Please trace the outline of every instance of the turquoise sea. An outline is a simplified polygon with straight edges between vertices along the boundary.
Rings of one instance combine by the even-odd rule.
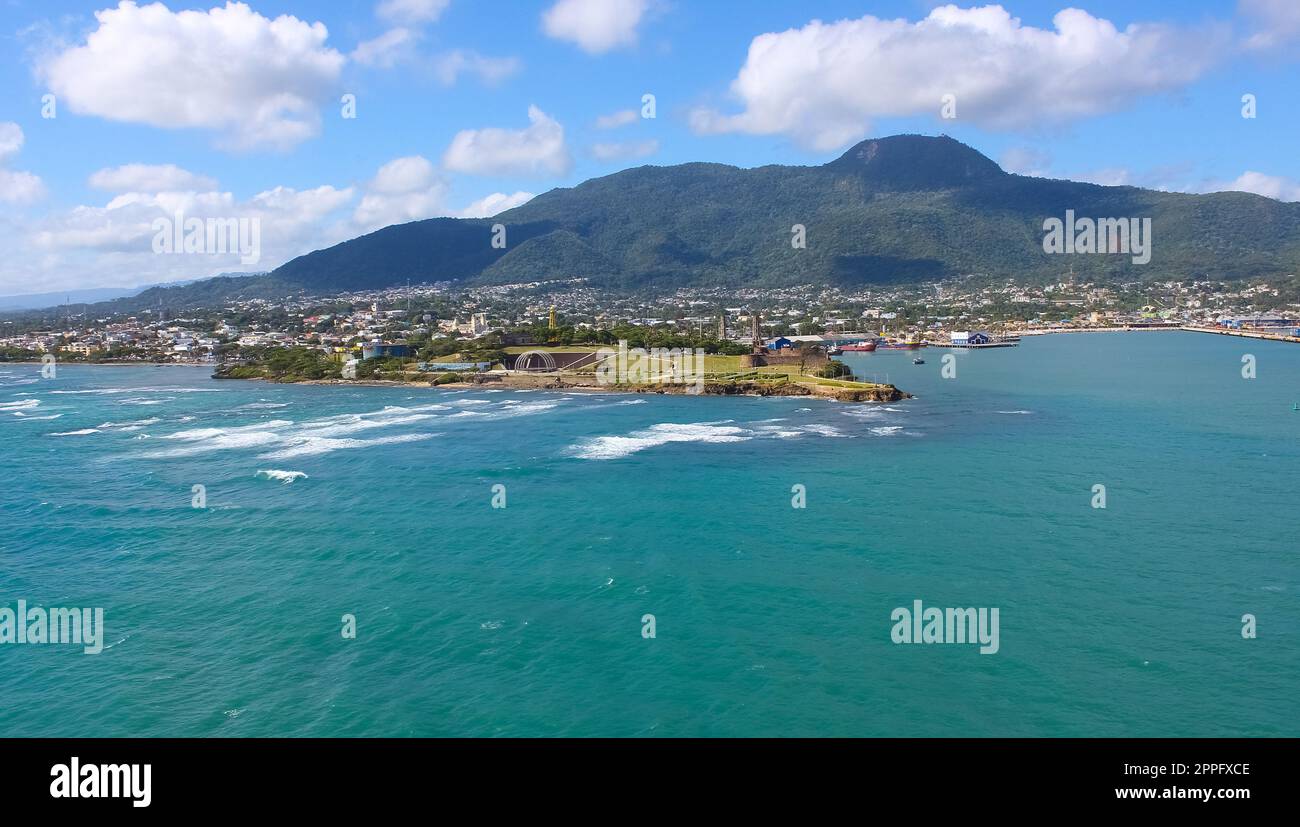
[[[0,736],[1300,736],[1300,555],[1295,528],[1300,446],[1300,347],[1184,332],[1037,336],[1012,349],[956,353],[957,378],[941,379],[943,352],[856,354],[844,358],[918,397],[882,407],[807,400],[290,386],[212,380],[197,367],[63,367],[49,380],[33,365],[0,365],[0,605],[104,607],[105,651],[87,656],[78,646],[0,645]],[[918,599],[933,607],[998,607],[1000,652],[982,656],[976,646],[893,644],[891,612]],[[1257,357],[1257,379],[1241,378],[1244,353]],[[1258,638],[1242,638],[1242,615],[1256,616]],[[356,615],[356,639],[342,638],[342,615]],[[806,486],[807,508],[791,507],[793,485]],[[206,486],[206,508],[192,508],[192,486]],[[1107,508],[1091,507],[1096,484],[1106,486]],[[642,615],[655,615],[655,638],[642,637]],[[494,485],[505,485],[506,508],[492,508]]]

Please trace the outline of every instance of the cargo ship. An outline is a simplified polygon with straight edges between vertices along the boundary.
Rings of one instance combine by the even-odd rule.
[[[860,343],[844,345],[837,348],[841,353],[846,352],[874,352],[877,348],[877,342],[873,341],[866,341]]]

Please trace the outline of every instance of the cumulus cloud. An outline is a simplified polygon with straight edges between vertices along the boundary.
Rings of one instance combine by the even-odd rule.
[[[116,195],[103,205],[83,205],[56,212],[11,227],[5,245],[23,253],[0,277],[0,288],[20,292],[36,281],[53,289],[132,285],[204,277],[221,272],[250,269],[239,253],[217,254],[160,255],[153,251],[156,219],[174,220],[178,212],[187,219],[256,219],[259,226],[260,258],[254,267],[267,270],[297,255],[344,240],[349,235],[327,220],[354,197],[352,189],[324,186],[303,190],[277,186],[242,201],[229,192],[129,192]]]
[[[423,219],[443,214],[447,185],[435,168],[426,158],[417,155],[395,159],[383,165],[366,187],[364,195],[353,216],[354,223],[364,232],[390,225]]]
[[[488,57],[471,50],[455,50],[438,57],[434,63],[434,71],[440,82],[447,86],[454,85],[462,74],[476,75],[481,82],[490,85],[497,83],[515,73],[521,68],[520,59],[513,57]]]
[[[38,75],[71,111],[117,121],[171,128],[205,128],[221,132],[223,145],[238,148],[268,146],[288,149],[319,132],[319,102],[329,98],[346,58],[325,44],[329,32],[322,23],[309,23],[287,15],[268,20],[242,3],[231,2],[212,10],[173,12],[160,3],[143,6],[124,1],[118,7],[95,12],[98,26],[82,44],[58,51],[38,63]]]
[[[1281,201],[1291,202],[1300,201],[1300,181],[1278,176],[1273,176],[1255,171],[1247,171],[1233,181],[1224,183],[1215,183],[1207,186],[1205,190],[1210,192],[1229,191],[1252,193]]]
[[[209,191],[217,189],[217,182],[209,177],[196,174],[172,164],[158,165],[134,163],[111,168],[101,169],[90,176],[88,183],[92,188],[116,192]]]
[[[613,129],[632,124],[636,122],[640,117],[639,111],[632,109],[626,109],[597,117],[595,124],[596,128],[604,130]]]
[[[190,192],[126,193],[113,197],[104,207],[80,206],[46,220],[34,235],[36,245],[46,249],[67,251],[74,248],[152,255],[153,221],[158,218],[173,218],[177,212],[188,218],[259,219],[264,248],[275,252],[281,258],[301,253],[320,221],[348,202],[353,196],[352,190],[324,186],[302,191],[280,185],[241,202],[229,192]]]
[[[1228,35],[1221,26],[1194,31],[1161,24],[1133,24],[1124,29],[1076,8],[1056,13],[1051,30],[1027,26],[998,5],[964,9],[949,5],[935,9],[922,21],[884,20],[871,16],[828,23],[814,20],[801,28],[759,35],[750,44],[747,59],[729,88],[743,109],[733,114],[702,106],[691,113],[691,124],[696,133],[784,134],[813,149],[831,151],[868,135],[874,118],[939,114],[944,95],[955,95],[958,120],[1000,130],[1035,130],[1122,108],[1141,96],[1178,90],[1195,80],[1228,51]]]
[[[565,175],[571,169],[572,159],[566,146],[563,126],[535,106],[529,106],[530,126],[522,130],[494,128],[461,131],[453,139],[443,157],[443,166],[451,171],[477,175]]]
[[[600,54],[620,47],[636,44],[637,29],[650,6],[649,0],[560,0],[542,14],[543,31],[552,38],[573,42],[589,54]]]
[[[450,0],[384,0],[377,8],[378,15],[382,18],[409,24],[435,22],[442,14],[450,4]]]
[[[0,203],[17,204],[28,204],[42,199],[46,192],[44,184],[39,177],[29,172],[21,171],[11,171],[0,168]]]
[[[592,155],[598,160],[605,161],[635,159],[647,157],[658,152],[659,148],[659,141],[653,140],[626,142],[609,142],[597,143],[592,146]]]
[[[8,170],[0,167],[0,203],[15,204],[26,204],[34,202],[44,197],[46,188],[39,177],[29,172]],[[0,122],[0,163],[4,163],[19,153],[25,141],[24,133],[18,124],[11,122]]]
[[[474,202],[460,212],[458,217],[467,218],[483,218],[492,217],[500,213],[526,203],[536,196],[532,193],[519,191],[509,195],[502,193],[494,193],[484,198]]]
[[[359,64],[381,68],[390,68],[398,63],[411,58],[414,53],[414,45],[418,40],[418,34],[409,29],[400,27],[389,30],[374,38],[360,43],[349,56]]]

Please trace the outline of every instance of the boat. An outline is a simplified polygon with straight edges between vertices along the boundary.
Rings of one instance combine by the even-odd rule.
[[[925,358],[917,357],[912,360],[913,364],[918,365],[925,364]]]
[[[874,352],[877,348],[877,344],[874,340],[855,344],[850,344],[844,345],[839,348],[840,352]]]
[[[923,344],[921,341],[913,339],[905,340],[896,339],[894,340],[883,340],[878,343],[878,347],[882,349],[900,349],[915,350],[920,348]]]
[[[838,346],[831,346],[827,351],[827,356],[835,356],[843,354],[843,349]]]

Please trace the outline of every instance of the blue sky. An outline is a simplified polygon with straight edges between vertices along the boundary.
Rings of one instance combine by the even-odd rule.
[[[1300,113],[1296,104],[1300,3],[1292,0],[1079,1],[1063,20],[1064,3],[1007,0],[1000,9],[918,2],[654,0],[381,0],[377,2],[261,2],[210,14],[216,3],[119,8],[106,2],[0,0],[0,240],[9,252],[0,267],[0,294],[140,284],[244,269],[234,257],[155,256],[151,219],[183,208],[187,215],[260,216],[265,250],[256,270],[388,223],[438,215],[485,215],[535,194],[642,163],[817,164],[832,159],[859,138],[905,132],[947,132],[1017,172],[1190,191],[1245,189],[1288,200],[1300,200]],[[956,118],[940,118],[944,90],[955,93]],[[657,118],[639,118],[645,93],[656,96]],[[1241,97],[1255,94],[1259,116],[1243,119]],[[340,98],[355,94],[356,118],[342,118]],[[42,97],[55,93],[56,117],[42,118]],[[628,123],[601,129],[600,120],[623,112]]]

